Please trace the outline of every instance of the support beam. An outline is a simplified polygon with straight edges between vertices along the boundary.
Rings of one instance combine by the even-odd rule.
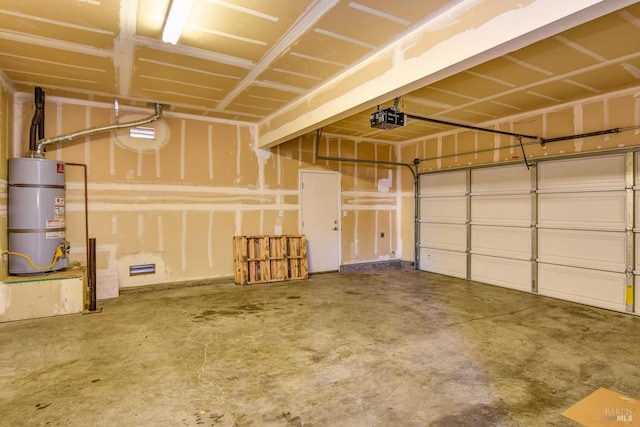
[[[534,0],[524,3],[520,0],[463,0],[441,14],[419,26],[410,33],[290,105],[268,117],[259,124],[258,148],[268,148],[342,119],[495,58],[516,50],[624,7],[635,2],[631,0],[608,1],[604,0],[573,0],[569,2],[559,2],[555,0]]]

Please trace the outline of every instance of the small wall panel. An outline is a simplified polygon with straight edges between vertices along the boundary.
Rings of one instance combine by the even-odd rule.
[[[531,228],[482,226],[472,225],[471,251],[474,254],[486,255],[518,259],[529,261],[531,258]]]
[[[420,220],[424,222],[453,223],[466,223],[466,197],[462,197],[423,198],[420,199]]]
[[[570,193],[548,194],[540,194],[538,201],[538,221],[539,227],[551,227],[573,229],[625,230],[625,191],[612,191],[610,192]]]
[[[466,249],[466,225],[446,224],[438,224],[420,223],[420,245],[424,247],[457,251],[462,251],[463,253]]]
[[[473,254],[471,262],[471,279],[477,281],[529,292],[531,291],[531,265],[530,261],[517,260],[479,255]]]
[[[539,237],[538,248],[538,262],[606,270],[617,272],[625,272],[625,255],[626,237],[624,232],[542,229],[537,232]]]
[[[521,165],[515,166],[499,167],[491,168],[475,169],[471,171],[471,191],[472,195],[485,194],[499,194],[530,193],[531,189],[531,172]]]
[[[540,263],[538,267],[538,274],[539,282],[538,289],[540,294],[603,308],[620,311],[625,311],[625,274],[598,271],[564,266],[560,266]]]
[[[466,254],[457,252],[437,250],[438,249],[420,248],[420,256],[419,269],[423,271],[427,271],[451,276],[466,279]]]
[[[472,197],[471,206],[471,214],[472,224],[497,225],[530,226],[531,222],[531,195],[510,195],[508,196],[476,196]]]
[[[625,160],[624,154],[623,155],[607,156],[544,162],[538,165],[538,192],[557,191],[587,191],[610,190],[619,190],[625,188],[625,178],[624,174]]]
[[[466,171],[453,171],[455,172],[450,172],[427,174],[419,175],[420,185],[420,196],[440,196],[463,195],[466,193]]]

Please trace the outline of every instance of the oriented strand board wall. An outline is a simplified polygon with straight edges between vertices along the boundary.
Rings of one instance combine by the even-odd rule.
[[[591,98],[560,106],[487,123],[481,126],[499,130],[549,138],[600,131],[608,129],[640,126],[640,87]],[[415,158],[422,160],[419,166],[419,171],[430,171],[476,165],[523,161],[522,151],[516,139],[510,136],[464,130],[452,130],[402,146],[401,153],[402,161],[410,162]],[[543,147],[535,141],[523,139],[528,159],[568,155],[584,152],[629,147],[640,144],[640,130],[631,131],[550,143]]]
[[[341,171],[343,178],[342,264],[401,257],[402,249],[398,249],[400,208],[396,167],[316,161],[313,146],[315,135],[307,135],[268,150],[255,150],[255,128],[246,123],[220,122],[192,116],[178,116],[166,113],[161,123],[156,125],[157,142],[130,141],[127,131],[118,131],[48,147],[46,158],[88,165],[90,236],[96,238],[97,248],[98,289],[105,295],[122,287],[233,276],[232,235],[279,234],[299,234],[299,170],[305,168],[326,168]],[[115,122],[113,108],[108,105],[78,102],[59,98],[47,98],[45,133],[48,137]],[[83,168],[69,165],[67,169],[67,235],[72,245],[71,260],[85,263]],[[378,144],[323,139],[323,144],[338,154],[394,161],[398,157],[394,147]],[[33,107],[32,96],[18,94],[16,104],[21,122],[19,136],[10,156],[24,154]],[[130,265],[156,263],[156,275],[129,276]],[[120,111],[120,122],[150,115],[153,111],[146,109],[138,111]]]

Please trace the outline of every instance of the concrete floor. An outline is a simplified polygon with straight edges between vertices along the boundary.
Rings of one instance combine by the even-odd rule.
[[[99,303],[104,312],[0,324],[0,426],[416,426],[578,426],[560,413],[598,388],[605,387],[640,399],[640,318],[462,280],[410,270],[387,270],[356,273],[315,275],[306,281],[246,286],[223,284],[129,294]]]

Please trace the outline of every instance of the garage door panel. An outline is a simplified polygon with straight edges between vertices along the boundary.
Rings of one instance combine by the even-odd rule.
[[[511,195],[509,196],[472,196],[471,211],[472,224],[495,225],[529,226],[531,223],[531,199],[530,195]]]
[[[531,263],[528,261],[500,258],[473,254],[472,257],[471,279],[477,281],[505,287],[530,292],[531,290]]]
[[[495,256],[525,260],[531,260],[531,228],[526,228],[508,227],[480,226],[474,225],[472,228],[472,234],[471,251],[475,254]]]
[[[542,229],[537,232],[539,237],[538,248],[538,261],[548,263],[596,269],[624,272],[626,267],[625,257],[626,249],[626,236],[624,232]]]
[[[634,299],[635,303],[634,311],[635,313],[640,315],[640,280],[639,276],[635,276],[635,295]]]
[[[466,197],[444,197],[440,198],[420,198],[420,215],[421,221],[426,222],[451,223],[460,223],[464,224],[466,221]]]
[[[616,155],[538,162],[535,174],[520,165],[499,166],[424,175],[420,177],[420,269],[461,278],[468,276],[473,280],[532,293],[532,279],[536,279],[536,291],[543,295],[623,312],[626,308],[625,291],[627,260],[627,224],[626,155]],[[640,167],[636,171],[635,207],[640,213]],[[635,216],[635,247],[640,247],[640,215]],[[635,290],[635,312],[640,314],[640,285]],[[635,273],[640,279],[640,250],[636,250]],[[536,262],[532,263],[532,249],[536,249]],[[537,177],[537,182],[531,183],[531,177]],[[635,155],[639,166],[640,155]]]
[[[640,152],[636,152],[635,155],[635,161],[636,167],[634,172],[635,174],[635,182],[638,184],[640,184]]]
[[[540,228],[551,227],[574,229],[592,229],[625,230],[625,191],[612,191],[610,192],[570,193],[550,194],[540,194],[538,200],[538,224]]]
[[[437,249],[442,249],[465,252],[466,250],[466,225],[444,224],[438,224],[420,223],[420,245],[426,247]]]
[[[461,278],[466,278],[466,254],[457,252],[448,251],[426,248],[420,248],[420,254],[419,269],[422,270],[451,276]]]
[[[637,188],[636,190],[635,199],[635,206],[636,212],[640,212],[640,192]],[[636,214],[635,225],[633,226],[637,229],[636,230],[640,231],[640,214]]]
[[[572,267],[544,264],[540,263],[538,267],[539,284],[538,289],[540,294],[585,304],[620,311],[625,311],[625,300],[624,296],[625,286],[625,274],[599,271]]]
[[[639,275],[640,273],[640,233],[636,233],[634,234],[635,242],[635,249],[636,247],[635,254],[635,265],[634,270],[638,272]]]
[[[468,172],[464,170],[420,175],[420,211],[419,220],[420,256],[418,269],[462,278],[466,278],[467,259],[467,184]]]
[[[471,171],[472,195],[486,194],[515,193],[529,193],[531,190],[531,173],[520,165],[515,166],[477,169]]]
[[[419,176],[420,184],[420,196],[441,196],[464,195],[466,192],[466,171],[456,171],[454,172],[438,173],[422,175]]]
[[[580,191],[625,189],[625,159],[624,155],[616,155],[579,159],[575,159],[540,163],[538,167],[538,188],[539,192],[552,191]]]

